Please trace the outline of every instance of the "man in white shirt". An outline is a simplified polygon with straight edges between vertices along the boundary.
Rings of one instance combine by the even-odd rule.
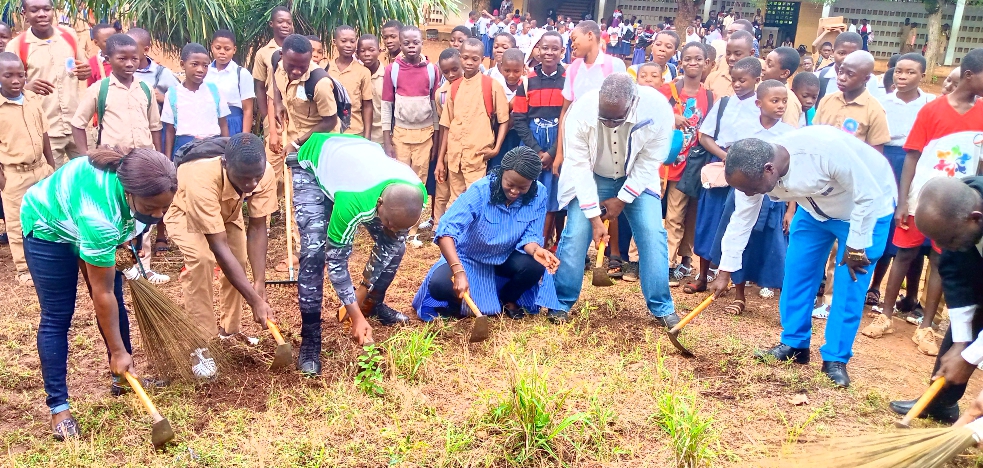
[[[658,171],[668,156],[675,119],[667,99],[654,89],[637,86],[627,73],[615,73],[604,79],[600,89],[588,92],[573,102],[563,123],[566,156],[558,184],[558,206],[567,207],[567,219],[557,254],[562,261],[555,277],[557,297],[564,310],[549,310],[551,322],[565,321],[581,290],[586,253],[591,240],[606,243],[609,237],[604,221],[616,218],[624,211],[634,235],[639,255],[641,289],[650,312],[660,325],[670,328],[679,322],[669,290],[667,234],[662,224],[661,188]]]
[[[983,230],[983,177],[937,178],[927,183],[920,193],[920,201],[916,209],[915,222],[918,229],[942,248],[939,269],[951,322],[943,341],[933,371],[933,378],[945,377],[945,386],[918,417],[928,417],[950,423],[954,422],[959,415],[958,402],[966,390],[968,379],[983,361],[983,340],[979,337],[983,328],[983,315],[980,311],[983,302]],[[906,414],[917,400],[891,401],[890,408],[897,413]],[[979,396],[966,416],[982,417]]]
[[[725,174],[728,183],[735,188],[735,209],[722,241],[719,275],[707,289],[718,296],[729,289],[730,273],[742,269],[742,255],[758,216],[763,196],[768,195],[773,201],[796,202],[798,207],[791,226],[780,309],[783,330],[780,343],[769,350],[756,353],[759,358],[771,356],[778,360],[793,360],[801,365],[809,362],[813,304],[834,239],[848,248],[839,254],[832,304],[825,332],[826,342],[820,349],[823,360],[822,371],[841,387],[848,387],[850,382],[846,369],[863,312],[865,296],[873,268],[869,266],[878,260],[884,251],[897,196],[897,185],[892,177],[883,177],[892,171],[884,156],[851,135],[831,126],[808,126],[775,138],[772,144],[754,138],[741,140],[729,148]]]

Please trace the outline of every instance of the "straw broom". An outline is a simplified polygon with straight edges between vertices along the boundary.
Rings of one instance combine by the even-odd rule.
[[[961,427],[934,429],[915,429],[902,432],[835,439],[814,446],[801,455],[784,458],[773,466],[791,466],[807,468],[878,468],[911,467],[926,468],[941,467],[969,448],[983,440],[983,418]]]
[[[190,315],[145,278],[145,273],[134,248],[131,244],[130,249],[142,275],[128,282],[131,293],[134,314],[139,326],[142,344],[152,366],[158,371],[168,376],[191,380],[196,378],[191,368],[191,353],[198,348],[207,348],[219,369],[228,363],[228,359],[219,346],[208,347],[208,341]]]

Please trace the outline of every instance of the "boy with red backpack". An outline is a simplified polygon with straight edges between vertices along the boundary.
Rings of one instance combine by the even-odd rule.
[[[484,55],[484,47],[479,39],[467,39],[460,52],[463,74],[462,78],[452,83],[450,95],[440,116],[441,142],[435,173],[438,183],[449,182],[450,188],[448,207],[473,183],[486,175],[487,161],[499,153],[509,128],[510,106],[503,87],[495,80],[478,72]]]

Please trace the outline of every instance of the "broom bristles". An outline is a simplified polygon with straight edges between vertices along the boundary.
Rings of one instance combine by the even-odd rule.
[[[191,380],[196,378],[191,368],[191,353],[198,348],[207,348],[219,369],[225,368],[229,361],[220,346],[209,346],[209,340],[205,338],[194,319],[181,307],[174,302],[165,294],[143,277],[128,281],[131,292],[134,314],[139,326],[143,347],[151,366],[162,375]]]
[[[808,468],[879,468],[910,467],[927,468],[940,467],[976,443],[974,428],[966,426],[957,428],[921,429],[907,430],[903,432],[834,439],[816,445],[799,455],[782,458],[781,466],[792,466]]]

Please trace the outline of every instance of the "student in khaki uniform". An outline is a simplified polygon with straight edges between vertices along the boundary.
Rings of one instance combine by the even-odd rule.
[[[107,40],[106,51],[113,68],[110,76],[90,86],[81,100],[71,123],[76,146],[84,153],[88,153],[86,126],[99,111],[98,106],[99,96],[104,86],[106,91],[104,114],[100,116],[97,129],[97,141],[100,145],[117,146],[127,148],[149,148],[161,152],[162,148],[161,133],[162,126],[159,110],[149,85],[137,79],[135,73],[141,57],[136,40],[125,34],[115,34]],[[153,249],[149,248],[152,242],[151,231],[143,233],[144,250],[141,260],[149,282],[160,284],[169,281],[169,276],[153,271],[150,264]],[[135,266],[125,273],[132,275],[139,273],[139,268]]]
[[[274,169],[278,185],[278,195],[282,195],[283,173],[283,155],[282,129],[269,112],[269,107],[272,102],[266,98],[272,88],[273,71],[272,64],[272,55],[281,48],[284,39],[295,32],[291,13],[286,7],[278,6],[271,11],[269,25],[273,33],[273,39],[257,51],[253,63],[252,75],[254,82],[258,118],[263,121],[266,137],[266,144],[268,161]]]
[[[814,120],[814,124],[832,125],[854,135],[883,154],[883,146],[891,140],[885,111],[879,102],[866,90],[866,84],[873,70],[874,58],[868,51],[856,51],[847,56],[839,67],[838,76],[845,76],[844,84],[838,84],[840,91],[824,97],[820,103]]]
[[[33,286],[33,281],[25,260],[20,220],[20,209],[23,196],[27,189],[52,173],[54,165],[48,134],[48,123],[42,105],[41,96],[23,89],[26,81],[26,73],[20,60],[13,52],[0,53],[0,121],[5,123],[0,128],[0,189],[3,193],[2,201],[11,252],[16,269],[16,278],[20,284]]]
[[[404,26],[402,23],[396,20],[390,20],[384,24],[381,30],[381,36],[383,48],[379,57],[380,62],[384,68],[393,63],[397,57],[401,55],[401,46],[400,33]]]
[[[385,68],[380,61],[380,51],[379,40],[374,35],[366,34],[359,38],[357,53],[359,59],[368,70],[371,76],[373,112],[372,117],[372,128],[370,136],[372,141],[383,145],[382,112],[382,102],[381,98],[382,94]]]
[[[438,64],[445,81],[436,91],[435,95],[438,117],[443,113],[444,107],[451,93],[451,84],[463,76],[460,52],[457,48],[448,48],[441,53],[438,60]],[[435,231],[440,220],[447,209],[450,195],[449,182],[445,177],[443,181],[436,181],[432,204],[433,231]],[[445,129],[441,127],[440,131],[442,134]]]
[[[730,69],[735,63],[743,58],[753,56],[753,36],[749,33],[745,31],[736,31],[731,34],[726,46],[725,61],[720,62],[717,69],[709,74],[705,81],[705,87],[711,91],[716,98],[734,95]]]
[[[265,281],[267,246],[267,218],[277,207],[274,173],[266,160],[262,139],[252,134],[242,133],[230,138],[216,137],[196,141],[181,159],[177,160],[178,190],[164,219],[171,237],[184,256],[185,269],[180,273],[185,307],[195,317],[204,336],[209,339],[219,336],[225,338],[239,332],[243,301],[249,304],[256,316],[273,317],[273,312],[266,300]],[[222,272],[219,281],[220,298],[219,314],[213,313],[213,273],[216,262]],[[247,253],[254,280],[249,281],[246,274]],[[245,226],[242,213],[244,201],[248,208],[249,219]]]
[[[450,186],[448,207],[472,184],[486,175],[487,161],[499,153],[509,127],[510,109],[503,87],[496,81],[478,72],[483,58],[483,45],[480,40],[471,38],[466,41],[460,52],[463,72],[463,78],[453,84],[440,118],[441,142],[435,175],[438,183],[447,180]],[[486,102],[490,91],[491,108],[489,113]],[[493,125],[493,118],[497,126],[497,136]]]
[[[795,49],[788,47],[780,47],[769,52],[765,59],[765,65],[762,72],[762,80],[776,80],[786,86],[787,98],[787,107],[781,121],[797,129],[802,113],[802,107],[797,97],[788,84],[790,77],[794,75],[800,64],[800,58],[798,53]]]
[[[311,62],[312,48],[310,41],[304,36],[293,34],[284,39],[280,62],[274,68],[273,87],[268,95],[274,100],[280,122],[287,122],[284,135],[280,161],[289,153],[297,152],[313,133],[326,133],[340,130],[340,121],[337,116],[337,104],[334,98],[333,84],[326,72]],[[305,90],[307,81],[312,78],[317,80],[313,96],[307,97]]]
[[[56,26],[56,17],[51,0],[24,0],[22,4],[22,15],[30,28],[21,33],[7,44],[6,51],[15,53],[27,66],[28,90],[42,96],[43,106],[49,127],[48,133],[53,157],[58,168],[76,155],[84,153],[75,143],[70,122],[78,104],[79,81],[85,81],[91,72],[87,59],[73,30]]]
[[[328,69],[330,75],[343,85],[349,96],[352,105],[351,114],[351,126],[344,132],[351,134],[360,134],[367,139],[371,139],[372,125],[374,112],[373,99],[372,73],[362,64],[355,60],[354,56],[357,46],[358,38],[353,27],[346,25],[341,25],[335,29],[333,41],[335,49],[340,53]]]

